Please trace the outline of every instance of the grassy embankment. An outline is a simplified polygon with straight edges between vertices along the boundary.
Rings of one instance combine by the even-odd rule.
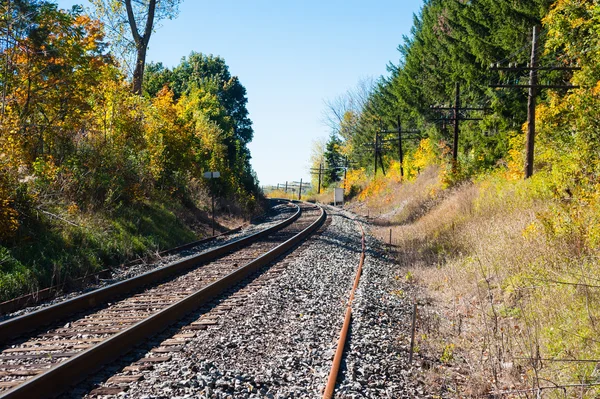
[[[139,257],[151,255],[159,251],[212,235],[209,204],[201,209],[183,206],[179,202],[166,198],[156,199],[119,207],[108,212],[83,212],[75,207],[66,207],[56,204],[41,211],[31,212],[38,217],[26,220],[19,230],[19,234],[10,242],[0,246],[0,302],[53,285],[67,283],[72,280]],[[242,216],[222,212],[217,219],[217,233],[242,223]]]
[[[431,368],[430,383],[453,397],[479,396],[494,391],[551,387],[541,391],[545,397],[598,397],[596,358],[600,359],[600,251],[599,247],[600,213],[598,198],[576,199],[565,193],[552,193],[550,177],[540,173],[526,181],[510,178],[500,172],[447,188],[440,167],[431,166],[413,180],[401,184],[397,172],[374,180],[356,182],[363,190],[350,206],[354,211],[371,217],[376,235],[387,243],[392,232],[392,248],[398,260],[396,277],[423,286],[426,294],[417,300],[424,306],[419,325],[418,346],[424,366]],[[535,390],[508,394],[508,397],[535,397]],[[585,385],[561,389],[566,385]]]

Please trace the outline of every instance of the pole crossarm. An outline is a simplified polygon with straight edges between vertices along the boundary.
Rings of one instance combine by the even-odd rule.
[[[524,88],[528,89],[532,88],[539,89],[576,89],[582,87],[578,85],[532,85],[510,84],[490,84],[489,87],[494,88]]]
[[[491,111],[492,109],[488,107],[459,107],[460,112],[461,111]],[[456,108],[452,107],[441,107],[433,106],[429,109],[436,110],[453,110]]]
[[[534,68],[527,66],[529,67],[495,67],[493,66],[489,69],[492,71],[533,71],[531,70],[540,71],[574,71],[581,70],[581,67],[538,67]]]

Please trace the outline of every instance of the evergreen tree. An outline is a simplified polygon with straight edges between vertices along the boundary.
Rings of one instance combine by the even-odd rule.
[[[325,166],[325,171],[323,177],[323,186],[328,187],[340,181],[343,175],[343,169],[341,169],[344,165],[344,157],[341,151],[342,140],[335,134],[332,134],[327,142],[324,154]]]

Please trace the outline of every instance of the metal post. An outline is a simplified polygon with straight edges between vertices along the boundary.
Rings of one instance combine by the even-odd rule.
[[[404,175],[403,164],[403,158],[402,137],[402,132],[401,127],[400,116],[397,117],[398,135],[399,154],[400,170],[401,177],[402,179]]]
[[[301,200],[302,190],[302,179],[300,179],[300,183],[299,190],[298,200]]]
[[[212,235],[215,236],[215,198],[214,189],[214,185],[213,183],[212,198]],[[212,178],[211,181],[213,180]]]
[[[459,119],[460,97],[460,83],[456,82],[455,88],[456,92],[455,94],[454,115],[454,131],[453,154],[453,159],[456,163],[457,159],[458,153],[459,127]]]
[[[528,102],[528,121],[526,151],[525,176],[526,179],[533,175],[534,151],[535,127],[535,114],[538,78],[537,65],[537,41],[539,33],[539,26],[534,26],[533,31],[530,69],[530,76]]]
[[[417,310],[417,305],[416,302],[413,306],[412,325],[411,338],[410,345],[409,360],[409,364],[412,363],[414,347],[415,332],[416,328]]]

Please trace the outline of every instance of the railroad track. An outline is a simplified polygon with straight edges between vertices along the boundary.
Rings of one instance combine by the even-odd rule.
[[[209,301],[294,247],[319,227],[325,219],[325,213],[320,207],[302,203],[294,215],[263,233],[242,239],[237,242],[177,263],[116,284],[30,314],[0,323],[0,390],[0,398],[53,397],[97,370],[102,366],[117,359],[147,338],[151,337]],[[159,355],[175,350],[175,345],[158,350],[156,358],[145,358],[144,363],[163,361],[168,357]],[[40,331],[40,325],[54,323],[51,327]],[[32,334],[25,332],[31,329],[38,330]],[[179,273],[178,277],[168,277],[174,273]],[[201,267],[194,266],[209,261]],[[202,328],[202,319],[198,325]],[[63,320],[57,325],[56,320]]]

